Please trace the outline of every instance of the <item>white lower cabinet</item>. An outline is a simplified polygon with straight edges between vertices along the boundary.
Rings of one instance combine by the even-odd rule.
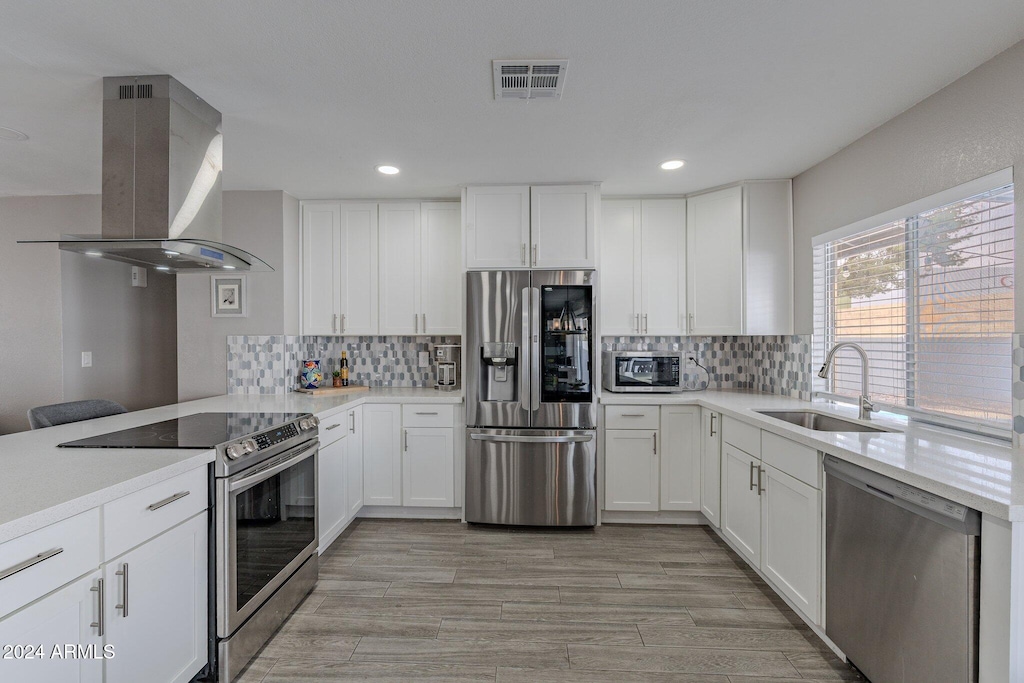
[[[107,683],[135,683],[139,681],[188,682],[204,666],[207,659],[207,514],[200,514],[104,565],[104,641],[115,648],[115,656],[105,661]]]
[[[364,468],[363,429],[363,407],[359,406],[348,411],[350,433],[344,440],[348,442],[346,446],[346,474],[347,494],[346,499],[348,507],[347,518],[350,520],[356,516],[363,506]]]
[[[725,444],[722,449],[721,524],[721,532],[754,567],[760,566],[761,550],[761,498],[757,486],[757,470],[761,461],[731,445]]]
[[[780,590],[807,616],[815,623],[820,623],[821,561],[821,492],[805,483],[766,464],[762,469],[762,543],[760,568],[767,578]]]
[[[363,503],[368,506],[402,506],[402,475],[401,422],[402,406],[398,404],[364,404],[363,409]]]
[[[402,503],[406,506],[449,507],[454,506],[454,428],[424,428],[410,427],[403,430],[403,498]]]
[[[700,409],[696,406],[676,406],[661,406],[660,429],[660,510],[698,511],[701,507]]]
[[[721,415],[706,408],[701,408],[701,511],[714,528],[720,528],[721,474]]]
[[[605,431],[605,509],[625,511],[657,511],[659,507],[659,484],[660,478],[658,448],[659,435],[657,430],[631,430],[613,429]]]
[[[348,493],[349,437],[344,437],[321,447],[318,456],[317,489],[317,501],[319,544],[319,551],[322,555],[341,532],[349,520],[350,510],[348,503]],[[347,425],[342,426],[347,429]]]
[[[0,647],[10,646],[30,648],[42,647],[42,657],[36,654],[31,658],[0,659],[0,681],[32,681],[36,683],[97,683],[102,680],[104,663],[102,659],[103,639],[99,634],[98,622],[99,612],[98,590],[102,576],[100,571],[96,571],[54,592],[0,622]],[[79,646],[83,652],[77,657],[53,658],[54,648],[58,646],[63,654],[65,644]],[[86,650],[91,652],[88,656],[82,656]],[[0,656],[9,655],[5,649]],[[156,680],[144,677],[137,680]]]

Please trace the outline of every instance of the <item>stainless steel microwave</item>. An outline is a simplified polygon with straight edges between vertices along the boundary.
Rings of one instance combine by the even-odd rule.
[[[684,356],[682,352],[658,351],[654,352],[632,351],[605,351],[603,355],[603,386],[605,390],[618,393],[669,393],[682,391]]]

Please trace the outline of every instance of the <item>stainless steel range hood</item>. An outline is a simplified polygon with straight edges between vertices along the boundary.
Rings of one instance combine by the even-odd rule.
[[[177,273],[215,270],[258,271],[274,270],[266,262],[242,249],[223,244],[221,186],[223,147],[220,113],[175,79],[166,75],[103,78],[102,235],[65,235],[59,240],[27,240],[22,243],[57,243],[61,249]]]

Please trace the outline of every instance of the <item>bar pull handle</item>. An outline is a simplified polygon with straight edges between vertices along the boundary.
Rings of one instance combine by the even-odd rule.
[[[625,414],[621,414],[621,417],[636,418],[640,418],[646,416],[643,414],[627,414],[623,413]]]
[[[435,411],[431,412],[424,412],[418,411],[414,413],[416,414],[414,415],[430,416],[437,416],[439,413]]]
[[[350,433],[355,433],[355,414],[354,410],[349,412],[350,424]]]
[[[90,623],[90,628],[96,628],[98,632],[98,636],[102,637],[105,631],[104,606],[105,601],[104,596],[104,580],[101,578],[97,580],[97,585],[90,588],[90,592],[96,592],[98,597],[98,604],[97,621]]]
[[[419,315],[416,313],[414,313],[414,331],[415,333],[419,333]]]
[[[647,334],[648,332],[648,316],[646,313],[642,315],[643,327],[643,334]]]
[[[688,316],[688,324],[687,329],[688,333],[692,333],[695,327],[695,321],[694,314],[690,313]]]
[[[754,477],[754,472],[755,464],[752,460],[750,463],[750,475],[749,490],[753,491],[755,486]]]
[[[540,289],[533,286],[531,301],[531,358],[532,374],[530,382],[531,392],[531,411],[538,411],[541,406],[541,354],[539,338],[541,311]]]
[[[640,323],[640,314],[638,313],[636,314],[635,315],[635,330],[638,334],[641,332]]]
[[[715,425],[716,414],[711,412],[710,421],[710,436],[716,436]]]
[[[115,609],[119,609],[122,610],[122,617],[124,618],[128,617],[128,571],[129,567],[128,563],[123,563],[122,569],[115,572],[116,575],[122,577],[122,597],[121,604],[115,605]]]
[[[404,445],[403,450],[407,452],[408,450],[408,430],[403,430],[403,435]]]
[[[470,435],[471,440],[480,441],[504,443],[555,443],[559,444],[576,443],[585,443],[589,442],[593,439],[593,435],[589,434],[565,436],[535,436],[517,435],[497,434],[499,435],[474,433]]]
[[[332,317],[332,332],[337,332],[338,330],[338,314],[333,314]]]
[[[531,291],[529,287],[524,287],[521,293],[522,309],[521,332],[522,345],[520,351],[518,360],[520,372],[518,392],[521,409],[528,411],[533,410],[529,391],[531,378],[530,367],[530,355],[529,350],[531,346],[530,306],[531,298]]]
[[[152,504],[147,507],[147,510],[154,511],[190,495],[190,491],[182,491],[162,500]]]
[[[762,484],[762,477],[764,472],[764,468],[758,466],[757,471],[757,478],[758,494],[761,495],[765,490]]]
[[[427,333],[427,324],[426,315],[424,312],[422,315],[421,313],[422,321],[422,329],[423,333]]]
[[[336,428],[340,426],[340,424],[334,424],[327,426],[326,429],[327,430],[329,431]]]
[[[538,257],[538,245],[534,243],[533,248],[533,256],[532,265],[535,266],[537,265]]]
[[[657,456],[657,432],[653,432],[653,454]]]
[[[340,333],[345,333],[346,314],[342,313],[340,317],[341,324],[340,325]]]
[[[0,573],[0,580],[5,579],[33,566],[62,553],[64,549],[61,547],[40,553],[1,572]]]
[[[521,265],[526,265],[526,243],[524,242],[525,243],[521,243]]]

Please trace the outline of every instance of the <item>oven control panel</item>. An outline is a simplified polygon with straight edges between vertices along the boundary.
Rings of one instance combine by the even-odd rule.
[[[299,433],[294,423],[289,423],[280,428],[274,429],[255,435],[254,439],[258,450],[265,450],[283,442],[298,436]]]

